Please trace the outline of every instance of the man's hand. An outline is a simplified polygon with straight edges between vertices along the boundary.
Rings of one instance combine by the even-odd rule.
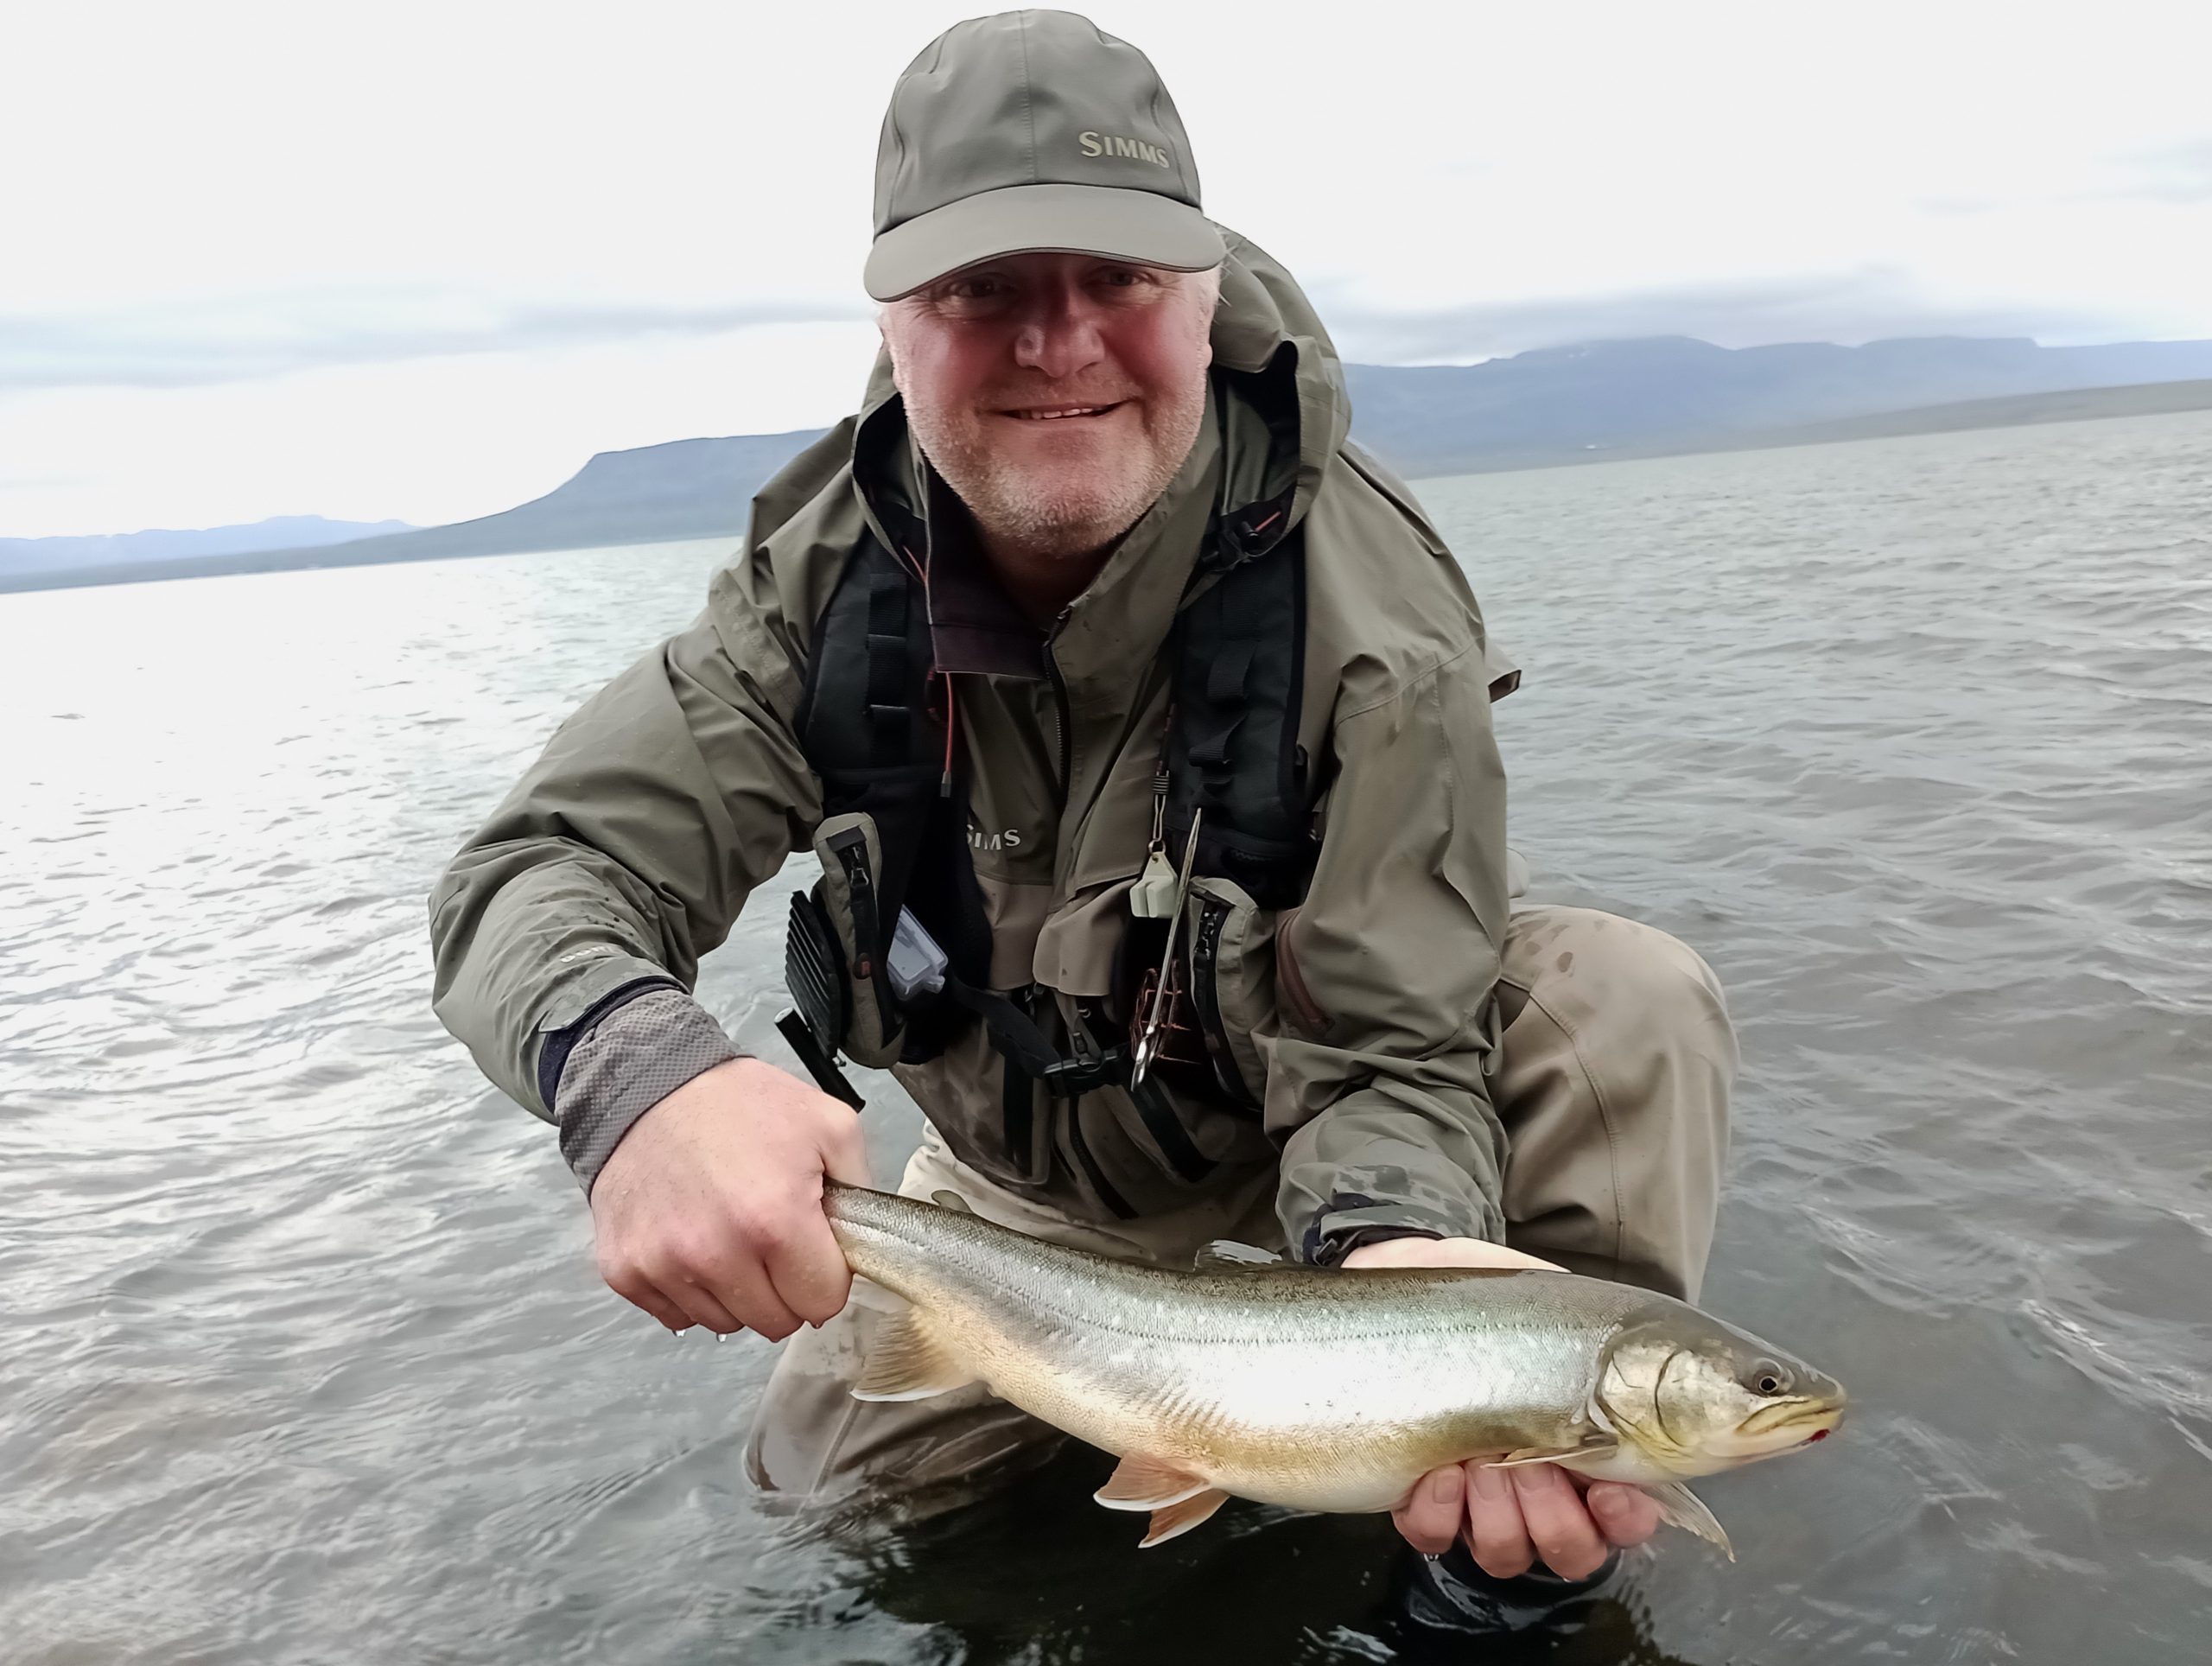
[[[1433,1555],[1446,1550],[1464,1529],[1476,1563],[1495,1578],[1510,1578],[1528,1571],[1539,1558],[1554,1573],[1569,1579],[1585,1578],[1602,1566],[1610,1546],[1630,1546],[1649,1538],[1661,1523],[1656,1503],[1633,1485],[1587,1480],[1552,1464],[1529,1464],[1503,1469],[1476,1460],[1434,1470],[1417,1482],[1392,1517],[1413,1548]],[[1344,1259],[1344,1267],[1441,1266],[1557,1269],[1555,1264],[1505,1247],[1468,1238],[1438,1240],[1408,1237],[1361,1246]]]
[[[750,1328],[774,1341],[836,1315],[848,1299],[851,1275],[822,1208],[823,1177],[868,1185],[859,1117],[841,1102],[760,1059],[741,1058],[707,1071],[655,1104],[631,1127],[601,1170],[590,1198],[600,1272],[611,1288],[675,1332],[696,1323],[721,1334]]]

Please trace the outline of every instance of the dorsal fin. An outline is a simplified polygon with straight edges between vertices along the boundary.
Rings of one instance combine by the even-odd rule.
[[[938,1206],[954,1212],[972,1215],[976,1212],[967,1199],[948,1188],[940,1188],[931,1193],[931,1201]]]

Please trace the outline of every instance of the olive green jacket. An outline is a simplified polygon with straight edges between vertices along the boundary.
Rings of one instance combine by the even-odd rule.
[[[1030,1150],[1007,1150],[998,1053],[976,1024],[931,1063],[894,1068],[957,1156],[998,1182],[1084,1219],[1162,1211],[1266,1165],[1280,1165],[1279,1210],[1289,1243],[1322,1259],[1389,1227],[1498,1239],[1503,1139],[1487,1084],[1497,1061],[1496,981],[1507,915],[1505,785],[1488,708],[1518,677],[1488,653],[1484,624],[1461,569],[1402,486],[1345,439],[1350,415],[1336,353],[1297,285],[1262,251],[1229,233],[1206,422],[1181,472],[1038,646],[1040,672],[957,677],[975,863],[994,928],[992,987],[1039,989],[1041,1012],[1109,994],[1131,883],[1144,864],[1171,667],[1162,652],[1213,516],[1294,490],[1290,517],[1305,524],[1308,620],[1299,735],[1322,784],[1318,862],[1302,905],[1275,914],[1224,882],[1218,990],[1235,1059],[1257,1112],[1164,1077],[1179,1126],[1208,1168],[1198,1180],[1170,1161],[1122,1089],[1042,1102]],[[886,502],[938,529],[947,523],[880,359],[865,406],[759,493],[746,544],[712,579],[705,612],[588,700],[454,859],[430,898],[437,1013],[497,1085],[548,1120],[602,1118],[544,1067],[647,982],[688,990],[755,888],[812,841],[823,801],[794,733],[814,631],[848,558],[869,527],[887,544]],[[601,1056],[591,1080],[645,1079],[656,1097],[721,1052],[695,1048],[702,1017],[678,994],[634,1009],[687,1033],[659,1048],[694,1062],[653,1065],[656,1035],[632,1022],[616,1070]],[[941,656],[1009,626],[938,598],[933,553],[931,606]]]

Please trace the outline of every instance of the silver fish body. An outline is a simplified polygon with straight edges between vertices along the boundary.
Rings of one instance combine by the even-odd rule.
[[[1703,1368],[1715,1334],[1833,1407],[1802,1420],[1824,1434],[1840,1412],[1841,1389],[1796,1361],[1666,1295],[1557,1271],[1390,1269],[1351,1273],[1288,1264],[1184,1271],[1122,1262],[1036,1241],[958,1211],[835,1185],[826,1196],[832,1226],[853,1269],[912,1304],[904,1330],[857,1389],[867,1398],[917,1398],[976,1380],[1032,1415],[1091,1444],[1211,1491],[1305,1509],[1346,1513],[1391,1510],[1429,1469],[1477,1457],[1548,1459],[1602,1478],[1666,1485],[1766,1453],[1699,1451],[1679,1438],[1702,1402],[1657,1397],[1688,1350]],[[1175,1489],[1157,1479],[1126,1489],[1123,1507],[1146,1507]]]

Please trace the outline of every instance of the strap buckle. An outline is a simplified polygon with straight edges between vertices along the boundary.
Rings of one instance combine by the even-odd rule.
[[[1124,1084],[1128,1079],[1129,1054],[1126,1046],[1119,1045],[1101,1052],[1079,1026],[1071,1037],[1077,1056],[1072,1059],[1064,1059],[1046,1067],[1040,1078],[1047,1094],[1071,1099],[1103,1086]]]

